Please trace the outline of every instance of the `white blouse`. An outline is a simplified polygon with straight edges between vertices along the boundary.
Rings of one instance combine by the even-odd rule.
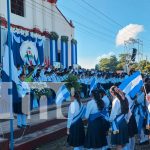
[[[112,108],[109,120],[111,122],[113,122],[117,115],[121,114],[121,107],[120,100],[117,98],[115,98],[112,103]]]
[[[96,103],[94,99],[93,99],[87,103],[86,111],[85,116],[86,119],[88,119],[90,115],[90,114],[94,114],[98,112],[99,111]]]
[[[75,116],[79,114],[80,110],[80,107],[78,102],[76,101],[78,100],[74,100],[73,103],[72,101],[69,107],[68,114],[67,127],[68,128],[70,128],[72,121]],[[81,103],[81,105],[82,105],[82,104]]]

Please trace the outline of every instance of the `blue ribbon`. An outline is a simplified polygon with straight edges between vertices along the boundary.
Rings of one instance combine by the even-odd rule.
[[[112,123],[112,130],[113,134],[118,134],[119,132],[119,125],[125,118],[125,114],[120,114],[122,115],[118,115],[114,121]]]
[[[78,116],[77,114],[73,119],[71,124],[74,124],[75,123],[85,115],[86,107],[82,105],[79,113],[78,112]]]
[[[89,121],[93,121],[98,118],[101,117],[106,120],[110,119],[109,118],[109,115],[107,111],[105,110],[101,111],[100,111],[94,114],[90,114],[89,119]]]

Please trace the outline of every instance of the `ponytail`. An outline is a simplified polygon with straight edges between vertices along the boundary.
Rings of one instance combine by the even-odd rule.
[[[81,105],[80,92],[79,91],[75,91],[74,97],[77,101],[80,107],[81,107]]]
[[[110,90],[110,91],[114,93],[115,96],[119,99],[121,106],[121,113],[123,114],[127,114],[129,111],[129,104],[127,98],[126,98],[124,93],[118,89],[117,88],[116,86],[112,86]]]
[[[96,101],[97,106],[100,111],[103,110],[104,106],[104,103],[100,96],[100,94],[98,90],[93,90],[92,92],[92,96],[93,96],[95,101]]]

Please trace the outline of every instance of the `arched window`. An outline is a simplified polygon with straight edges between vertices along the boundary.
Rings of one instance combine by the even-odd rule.
[[[24,16],[24,0],[11,0],[11,12],[17,15],[25,17]]]

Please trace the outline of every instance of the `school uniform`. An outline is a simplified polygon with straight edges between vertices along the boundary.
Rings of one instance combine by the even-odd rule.
[[[126,115],[122,114],[121,109],[121,105],[119,99],[115,98],[112,103],[112,108],[111,112],[110,117],[109,119],[112,124],[112,129],[114,128],[113,124],[116,123],[118,128],[118,129],[116,130],[120,132],[112,132],[111,137],[112,145],[126,145],[129,141],[128,126],[127,122],[125,118],[125,116]],[[116,120],[121,119],[118,121]]]
[[[83,121],[82,120],[83,117],[85,112],[85,108],[81,102],[81,107],[79,104],[76,99],[75,101],[74,99],[73,103],[72,101],[69,107],[68,115],[67,128],[69,128],[69,133],[67,141],[69,145],[73,147],[78,148],[84,145],[85,134]]]
[[[105,119],[102,114],[103,113],[99,111],[96,103],[94,99],[93,99],[87,103],[85,118],[88,119],[88,124],[87,131],[85,139],[85,145],[84,143],[85,148],[91,149],[94,148],[92,149],[101,148],[107,146],[107,144],[106,133],[108,129],[108,125]]]
[[[102,99],[105,105],[105,107],[108,111],[110,106],[110,101],[108,97],[107,96],[106,94]]]
[[[19,81],[18,85],[17,83],[18,98],[19,96],[18,101],[18,103],[17,101],[15,108],[16,106],[17,120],[17,125],[20,127],[27,126],[27,114],[28,108],[24,108],[25,113],[24,111],[23,113],[22,107],[22,103],[24,99],[23,99],[30,91],[28,84],[25,82]],[[24,107],[28,107],[26,106],[28,105],[24,106]],[[27,100],[26,98],[25,100]]]

